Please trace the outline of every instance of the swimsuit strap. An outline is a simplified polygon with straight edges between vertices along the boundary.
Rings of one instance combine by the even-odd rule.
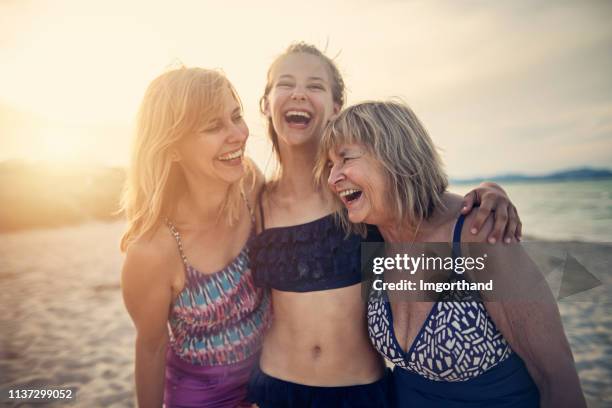
[[[184,253],[182,241],[180,235],[178,231],[172,222],[167,218],[166,217],[165,222],[166,224],[170,230],[175,239],[176,240],[180,256],[186,268],[188,265],[188,261],[185,254]]]
[[[263,206],[263,195],[265,188],[265,184],[264,184],[258,194],[257,199],[257,203],[259,207],[259,210],[261,222],[261,231],[265,230],[265,222]]]
[[[255,226],[256,221],[255,219],[255,215],[252,207],[243,189],[241,188],[240,192],[243,199],[247,207],[251,220],[253,226]]]
[[[461,256],[461,234],[463,226],[465,219],[465,217],[462,213],[457,220],[454,229],[453,233],[452,252],[453,257],[457,257]]]
[[[178,247],[179,253],[183,262],[186,267],[189,265],[187,258],[184,252],[183,246],[180,234],[172,222],[167,218],[165,218],[165,222],[175,239]],[[253,227],[255,224],[255,218],[253,210],[243,190],[241,189],[240,193],[247,207],[251,220]]]

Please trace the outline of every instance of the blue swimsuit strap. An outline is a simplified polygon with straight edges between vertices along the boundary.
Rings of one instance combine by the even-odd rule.
[[[465,215],[461,214],[457,220],[455,225],[453,234],[452,253],[453,257],[457,257],[461,256],[461,235],[463,226],[465,219]]]

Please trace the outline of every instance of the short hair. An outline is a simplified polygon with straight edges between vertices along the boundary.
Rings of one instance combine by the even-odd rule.
[[[409,216],[414,222],[429,218],[437,206],[442,205],[442,195],[448,186],[448,180],[439,155],[433,142],[424,127],[411,109],[403,103],[394,101],[367,101],[347,108],[329,122],[326,127],[319,146],[318,159],[315,168],[315,178],[319,184],[326,182],[329,172],[327,164],[329,151],[343,144],[360,144],[379,161],[383,168],[388,186],[387,198],[396,219],[402,220]],[[353,231],[363,233],[366,229],[362,226],[351,225],[345,211],[339,211],[340,218],[344,226]],[[339,209],[345,209],[337,199]]]

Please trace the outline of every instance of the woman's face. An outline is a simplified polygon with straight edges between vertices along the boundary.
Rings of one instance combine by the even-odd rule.
[[[284,57],[277,62],[270,73],[271,89],[265,101],[264,112],[271,120],[280,142],[290,146],[297,146],[310,142],[318,142],[324,126],[328,122],[332,115],[339,111],[339,107],[333,100],[330,74],[325,64],[319,57],[304,53],[293,53]]]
[[[370,154],[365,146],[358,144],[342,144],[329,151],[328,155],[330,170],[328,182],[330,188],[340,199],[347,209],[349,220],[354,223],[366,223],[378,225],[393,212],[385,204],[385,197],[387,197],[387,184],[382,165]]]
[[[205,179],[210,182],[218,181],[223,184],[229,184],[238,181],[244,174],[243,158],[245,146],[249,133],[248,128],[243,118],[241,108],[229,88],[224,88],[223,107],[218,116],[204,119],[199,129],[193,134],[185,136],[178,144],[175,153],[175,159],[182,168],[187,177],[194,176],[196,180]]]

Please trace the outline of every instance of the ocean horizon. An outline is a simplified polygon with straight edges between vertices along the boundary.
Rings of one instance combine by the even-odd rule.
[[[530,239],[594,242],[612,242],[612,179],[568,181],[536,181],[500,183],[517,208],[523,225],[523,235]],[[473,188],[478,184],[451,184],[448,190],[463,195]]]

